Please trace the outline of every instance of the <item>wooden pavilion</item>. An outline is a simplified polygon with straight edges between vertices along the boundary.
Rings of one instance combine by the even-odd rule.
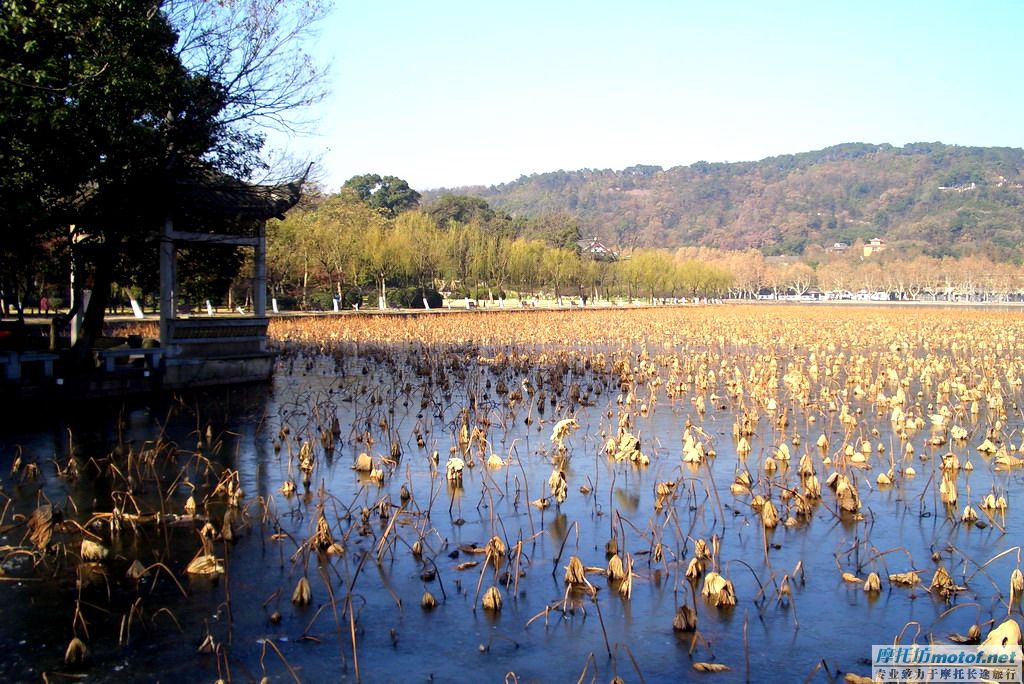
[[[205,171],[195,177],[175,183],[175,194],[161,231],[159,259],[160,273],[160,342],[163,353],[163,387],[168,388],[221,384],[268,379],[273,371],[274,355],[267,351],[266,220],[280,217],[298,201],[304,179],[280,185],[251,185],[220,173]],[[199,245],[224,245],[253,248],[252,312],[246,314],[215,317],[197,317],[179,314],[176,298],[178,288],[177,253],[181,247]]]

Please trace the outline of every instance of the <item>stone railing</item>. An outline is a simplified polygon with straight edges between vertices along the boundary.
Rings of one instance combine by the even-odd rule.
[[[266,349],[268,318],[239,318],[197,319],[174,319],[167,321],[168,325],[167,358],[221,358],[265,354]]]

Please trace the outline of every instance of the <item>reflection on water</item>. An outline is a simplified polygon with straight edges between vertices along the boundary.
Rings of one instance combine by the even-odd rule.
[[[825,408],[814,425],[802,417],[780,431],[777,411],[759,416],[746,460],[737,456],[733,428],[738,406],[713,384],[674,401],[644,385],[625,401],[612,373],[570,363],[555,377],[439,356],[434,370],[421,370],[403,350],[378,358],[287,359],[272,385],[188,395],[159,403],[41,418],[6,430],[0,448],[5,475],[20,453],[20,470],[4,477],[3,566],[0,676],[9,681],[38,679],[41,672],[86,672],[92,681],[259,679],[317,681],[494,681],[513,671],[520,681],[566,681],[584,678],[659,681],[686,679],[694,660],[723,662],[733,667],[714,681],[745,680],[766,681],[802,681],[823,659],[830,673],[864,670],[871,643],[945,636],[1006,615],[1009,573],[1021,562],[1014,551],[986,566],[985,561],[1014,546],[1019,515],[1013,496],[1022,474],[992,468],[992,457],[975,452],[989,425],[985,410],[962,416],[971,438],[928,449],[929,429],[912,433],[913,455],[884,415],[873,422],[879,433],[849,442],[869,441],[874,469],[849,469],[864,505],[862,519],[840,512],[828,487],[807,520],[765,531],[748,495],[730,491],[738,469],[768,480],[784,521],[793,514],[799,455],[810,453],[823,485],[844,442],[843,423]],[[698,540],[716,536],[720,541],[717,570],[734,584],[737,606],[715,609],[684,576]],[[565,588],[564,568],[573,554],[591,569],[607,566],[606,544],[612,539],[634,563],[630,598],[600,574],[588,574],[597,596]],[[67,549],[22,554],[27,518],[42,503],[87,528],[62,527],[53,537]],[[554,423],[572,413],[581,428],[566,438],[566,501],[549,498],[548,481],[558,459],[551,437]],[[646,468],[610,459],[603,450],[625,415],[651,461]],[[950,451],[975,468],[959,476],[960,502],[950,517],[939,499],[940,458]],[[186,574],[185,568],[201,548],[204,522],[212,524],[210,545],[226,571],[217,578]],[[960,524],[958,510],[992,490],[1011,499],[1005,515],[979,510],[981,525]],[[687,420],[703,430],[716,455],[699,464],[682,463]],[[948,602],[926,591],[937,563],[968,589]],[[692,635],[673,633],[672,618],[680,605],[696,606],[700,639],[690,656]],[[109,547],[108,558],[85,571],[77,564],[83,533]],[[65,648],[74,635],[89,645],[86,665],[64,665]],[[222,477],[224,469],[236,470],[242,499],[232,515]],[[864,577],[873,570],[884,579],[878,595],[842,578],[842,571]],[[444,466],[453,453],[466,460],[460,487],[447,481]],[[889,573],[919,571],[924,584],[910,588],[891,585]],[[785,442],[795,455],[767,473],[763,461]],[[480,596],[495,585],[504,599],[499,613],[482,609]],[[140,516],[161,513],[163,522],[137,517],[113,532],[109,512]],[[313,594],[308,605],[293,605],[292,591],[305,576]],[[593,406],[573,405],[568,398],[574,382],[589,391]],[[510,551],[494,560],[481,551],[495,535]],[[847,407],[871,414],[873,397],[852,395]],[[511,407],[507,393],[521,387],[528,376],[534,389]],[[197,504],[196,519],[163,524],[184,512],[190,495]],[[1019,412],[1012,411],[1002,431],[1019,438]],[[306,486],[300,454],[305,441],[313,453]],[[136,558],[149,570],[137,581],[125,574]],[[381,473],[352,470],[362,452]],[[331,543],[313,544],[322,513]],[[876,476],[892,467],[895,485],[878,486]],[[425,590],[438,600],[434,611],[419,608]],[[659,482],[676,483],[656,509]],[[464,416],[470,436],[466,450],[459,449]],[[708,401],[708,413],[695,411],[695,395]],[[498,469],[484,465],[491,453],[505,461]],[[823,433],[832,445],[824,452],[813,445]],[[38,464],[38,479],[24,476],[28,463]],[[298,488],[292,497],[280,492],[289,480]],[[909,464],[918,476],[901,476]]]

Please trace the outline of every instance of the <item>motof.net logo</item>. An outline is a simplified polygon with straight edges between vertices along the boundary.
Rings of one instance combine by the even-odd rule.
[[[872,645],[872,679],[876,682],[974,682],[985,681],[1003,683],[1022,682],[1022,667],[1024,655],[1020,646],[910,645]]]

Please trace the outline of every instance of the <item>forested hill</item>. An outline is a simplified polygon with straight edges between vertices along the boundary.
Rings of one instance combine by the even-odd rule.
[[[1002,260],[1024,256],[1024,153],[1023,149],[962,147],[933,143],[915,143],[902,146],[848,143],[816,151],[738,163],[699,163],[667,169],[640,165],[619,171],[590,169],[534,174],[500,186],[459,188],[449,192],[482,196],[494,207],[515,215],[534,216],[549,212],[568,212],[578,217],[583,236],[595,235],[619,247],[704,245],[728,249],[758,248],[768,254],[799,254],[807,247],[882,237],[892,245],[937,256],[981,252]]]

